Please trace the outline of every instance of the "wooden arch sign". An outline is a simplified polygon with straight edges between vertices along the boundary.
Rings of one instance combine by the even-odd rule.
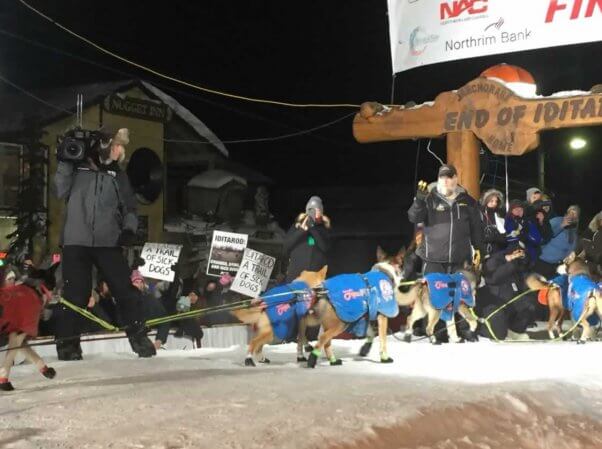
[[[499,82],[484,78],[477,78],[456,91],[440,93],[433,102],[411,107],[397,106],[385,106],[372,102],[363,104],[353,123],[353,135],[361,143],[447,136],[448,162],[454,164],[458,170],[461,182],[474,197],[479,195],[479,181],[478,138],[495,154],[518,156],[534,149],[539,145],[539,132],[543,130],[596,125],[602,124],[602,92],[594,87],[594,92],[562,95],[558,94],[548,97],[522,98]]]

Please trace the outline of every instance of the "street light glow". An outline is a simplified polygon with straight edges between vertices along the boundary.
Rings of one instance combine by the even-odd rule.
[[[583,138],[575,137],[570,142],[570,148],[573,150],[580,150],[584,148],[586,146],[587,142]]]

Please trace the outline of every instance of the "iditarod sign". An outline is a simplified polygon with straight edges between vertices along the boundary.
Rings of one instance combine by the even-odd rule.
[[[239,269],[240,265],[243,258],[243,254],[248,242],[248,235],[221,231],[214,231],[213,235],[211,248],[209,258],[207,265],[207,274],[213,276],[220,276],[226,272],[234,276]]]

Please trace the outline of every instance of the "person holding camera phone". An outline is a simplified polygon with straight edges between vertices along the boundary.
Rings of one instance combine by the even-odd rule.
[[[331,224],[330,220],[324,213],[323,203],[320,197],[312,196],[306,205],[306,211],[298,216],[296,220],[287,233],[284,240],[284,249],[289,258],[289,263],[285,282],[290,282],[297,278],[303,270],[317,271],[328,264],[328,254],[331,244],[330,234]]]
[[[65,201],[66,207],[61,239],[62,251],[62,271],[64,283],[64,298],[81,307],[86,307],[92,288],[92,267],[97,268],[114,296],[121,315],[126,325],[126,333],[133,351],[141,357],[150,357],[156,354],[155,345],[147,338],[143,317],[141,293],[130,282],[130,268],[123,254],[122,247],[134,245],[138,222],[136,211],[136,201],[126,173],[119,168],[125,157],[125,147],[129,142],[129,131],[125,127],[114,132],[110,130],[90,131],[76,130],[69,133],[59,142],[57,149],[58,166],[54,179],[57,197]],[[57,353],[60,360],[78,360],[82,358],[77,317],[74,312],[67,310],[61,323],[57,323]]]
[[[535,271],[547,278],[551,278],[555,276],[557,268],[570,253],[575,250],[578,242],[578,227],[580,215],[580,208],[576,205],[571,205],[567,210],[564,217],[555,217],[550,220],[550,224],[552,231],[552,237],[549,242],[542,246],[540,255],[534,267]]]

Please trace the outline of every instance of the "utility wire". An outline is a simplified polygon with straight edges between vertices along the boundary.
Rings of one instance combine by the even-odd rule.
[[[27,3],[23,0],[17,0],[24,6],[67,33],[100,51],[112,57],[137,68],[157,76],[188,87],[200,91],[235,99],[258,103],[300,108],[359,108],[361,105],[353,104],[314,104],[316,103],[300,104],[271,100],[242,96],[204,87],[166,74],[149,67],[128,59],[113,52],[62,25],[42,12]]]

